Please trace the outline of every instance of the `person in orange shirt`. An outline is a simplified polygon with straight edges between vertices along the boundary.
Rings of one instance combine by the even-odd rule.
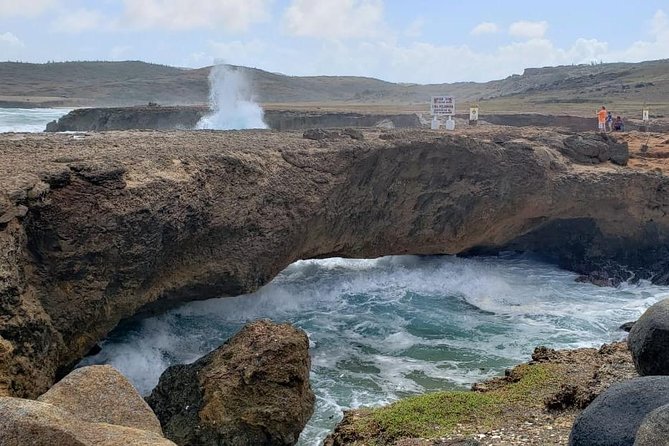
[[[606,132],[606,127],[607,111],[604,105],[601,109],[597,114],[598,118],[599,130],[601,132]]]

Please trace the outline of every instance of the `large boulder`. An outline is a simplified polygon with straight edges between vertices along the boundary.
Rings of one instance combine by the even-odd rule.
[[[304,332],[288,324],[277,324],[267,321],[257,321],[246,326],[222,346],[190,365],[179,365],[168,368],[147,400],[160,420],[166,436],[179,444],[218,445],[294,445],[312,414],[315,399],[309,383],[310,358],[308,352],[308,338]]]
[[[115,446],[176,446],[171,441],[167,440],[157,433],[138,429],[104,423],[93,423],[84,421],[64,410],[51,404],[31,400],[7,397],[0,397],[0,444],[4,446]]]
[[[560,152],[575,162],[581,164],[598,164],[610,161],[619,165],[626,165],[629,158],[629,151],[627,143],[620,143],[616,139],[605,134],[595,133],[584,133],[567,137],[564,141],[563,146],[559,148]]]
[[[655,409],[669,403],[669,376],[651,376],[639,378],[613,385],[605,392],[596,398],[577,418],[573,426],[569,440],[569,446],[633,446],[636,433],[644,418]]]
[[[148,405],[132,385],[122,374],[112,367],[107,365],[100,365],[80,368],[73,371],[44,394],[38,398],[38,401],[55,405],[81,420],[96,423],[105,423],[130,427],[153,432],[162,435],[160,423]]]
[[[669,405],[664,405],[654,410],[645,417],[637,432],[634,446],[669,446]]]
[[[637,370],[640,375],[669,375],[669,298],[652,305],[639,319],[633,326],[628,337],[628,344]]]

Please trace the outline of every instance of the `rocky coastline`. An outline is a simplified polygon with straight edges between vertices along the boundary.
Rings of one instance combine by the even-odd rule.
[[[87,108],[75,109],[59,119],[48,124],[45,131],[50,132],[79,131],[149,130],[179,129],[184,130],[194,129],[200,119],[211,112],[207,106],[169,106],[149,105],[145,106],[106,108]],[[337,112],[315,110],[309,111],[283,110],[265,110],[264,121],[271,130],[298,130],[320,128],[355,127],[417,128],[421,127],[421,121],[416,113],[371,113]]]
[[[83,131],[193,129],[201,118],[210,112],[207,106],[172,106],[149,105],[143,106],[75,109],[58,120],[48,124],[45,131],[50,132]],[[300,130],[320,128],[339,128],[344,127],[367,128],[377,127],[386,128],[429,128],[429,116],[425,116],[421,113],[391,113],[328,111],[314,107],[310,110],[270,109],[264,111],[264,119],[269,129],[277,130]],[[575,132],[587,132],[594,129],[595,123],[593,118],[565,115],[552,115],[537,113],[490,113],[481,116],[481,125],[497,125],[516,127],[541,127],[554,129],[559,128]],[[656,120],[652,125],[653,131],[669,131],[669,122]],[[632,120],[626,123],[628,130],[639,130],[641,122]],[[464,123],[468,119],[469,115],[459,114],[456,119]]]
[[[11,134],[0,136],[0,296],[3,302],[0,323],[0,395],[33,398],[43,394],[120,321],[144,311],[157,311],[180,302],[216,295],[239,295],[258,289],[296,259],[331,256],[372,257],[394,254],[477,254],[506,250],[533,251],[552,257],[562,266],[586,274],[604,272],[615,279],[647,278],[659,283],[669,283],[669,204],[669,180],[662,170],[630,165],[628,144],[601,134],[483,126],[450,134],[429,131],[368,129],[361,133],[329,131],[324,138],[306,139],[301,132],[199,132],[149,131],[43,135]]]
[[[626,161],[626,146],[596,134],[578,134],[504,128],[452,135],[427,131],[366,131],[362,142],[347,135],[313,141],[291,132],[127,132],[78,135],[5,135],[1,143],[0,258],[5,319],[0,328],[2,351],[0,366],[3,393],[31,397],[44,391],[120,321],[141,311],[154,311],[179,302],[216,295],[238,295],[254,291],[295,260],[322,256],[371,257],[394,254],[453,254],[514,249],[544,253],[567,268],[586,273],[608,269],[611,274],[632,274],[666,283],[669,265],[661,253],[668,249],[667,177],[655,171],[618,166]]]

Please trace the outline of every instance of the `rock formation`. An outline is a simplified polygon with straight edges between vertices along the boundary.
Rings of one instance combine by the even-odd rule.
[[[650,306],[632,327],[628,339],[628,344],[638,373],[643,376],[650,375],[669,375],[669,298]]]
[[[217,445],[221,444],[243,446],[268,445],[294,445],[313,412],[315,397],[309,385],[310,361],[308,350],[309,342],[304,332],[287,324],[275,324],[268,321],[257,321],[246,326],[222,346],[192,364],[172,366],[163,373],[157,386],[147,400],[159,418],[167,436],[180,445]]]
[[[205,114],[209,113],[209,108],[202,106],[155,106],[146,106],[75,109],[57,121],[50,122],[46,128],[46,132],[147,129],[192,129]],[[322,128],[351,127],[410,128],[429,127],[429,122],[423,124],[416,114],[410,113],[396,114],[362,113],[310,110],[312,111],[284,110],[265,110],[265,121],[272,130],[292,130]],[[554,129],[561,128],[576,132],[588,132],[596,129],[596,119],[577,116],[512,113],[513,114],[486,114],[481,116],[481,122],[499,125],[518,127],[534,126]],[[653,126],[653,131],[669,131],[669,124],[657,121]],[[629,121],[625,123],[628,130],[638,129],[638,124]],[[469,115],[462,114],[455,116],[460,119],[468,119]]]
[[[634,446],[669,446],[669,403],[654,410],[644,418],[636,434]]]
[[[646,416],[659,407],[669,403],[669,376],[653,376],[638,378],[613,385],[605,392],[596,398],[577,418],[572,429],[569,441],[569,446],[633,446],[637,430]]]
[[[660,173],[608,163],[580,165],[562,155],[569,134],[520,129],[493,130],[480,127],[460,135],[425,131],[366,131],[362,141],[345,138],[317,141],[302,139],[302,132],[116,132],[79,135],[4,135],[0,137],[0,392],[17,396],[36,396],[43,392],[121,320],[142,311],[158,310],[188,300],[253,292],[296,259],[332,256],[367,258],[393,254],[441,254],[496,252],[500,249],[534,250],[553,256],[560,265],[584,273],[603,270],[666,282],[669,278],[669,178]],[[600,134],[582,136],[584,141],[602,141]]]
[[[164,438],[158,421],[147,405],[131,384],[116,370],[108,366],[94,366],[76,370],[57,384],[37,401],[0,396],[0,443],[4,446],[21,446],[25,445],[46,446],[176,446]]]
[[[130,427],[137,429],[163,434],[160,423],[155,415],[133,386],[124,376],[111,366],[106,365],[82,367],[73,371],[38,398],[38,401],[51,404],[65,410],[80,420],[93,423],[105,423]]]
[[[145,106],[106,108],[88,108],[76,109],[59,119],[48,124],[46,128],[46,132],[81,131],[98,131],[144,129],[193,129],[201,118],[210,112],[209,108],[202,106],[155,106]],[[416,113],[390,114],[316,111],[265,110],[264,120],[272,130],[286,130],[344,127],[374,127],[388,122],[393,128],[417,128],[422,125]]]

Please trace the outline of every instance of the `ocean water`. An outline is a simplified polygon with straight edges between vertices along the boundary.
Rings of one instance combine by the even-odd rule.
[[[68,113],[71,109],[51,108],[38,108],[32,109],[10,108],[0,108],[0,133],[7,132],[43,132],[49,122],[56,120]]]
[[[474,382],[503,373],[504,369],[529,359],[534,346],[543,345],[558,348],[592,346],[624,338],[625,333],[617,328],[623,323],[637,318],[648,306],[669,295],[669,288],[654,286],[649,283],[624,284],[618,288],[603,288],[575,282],[576,275],[527,256],[512,255],[478,258],[397,256],[369,260],[333,259],[299,261],[289,266],[270,283],[251,295],[192,302],[157,317],[127,323],[113,332],[102,344],[102,353],[85,359],[81,365],[107,363],[121,370],[144,395],[150,392],[164,369],[174,363],[191,362],[220,345],[247,322],[259,318],[291,322],[309,334],[312,360],[311,382],[317,397],[316,412],[301,437],[299,445],[317,445],[339,421],[343,409],[384,404],[408,395],[440,389],[465,388]]]

